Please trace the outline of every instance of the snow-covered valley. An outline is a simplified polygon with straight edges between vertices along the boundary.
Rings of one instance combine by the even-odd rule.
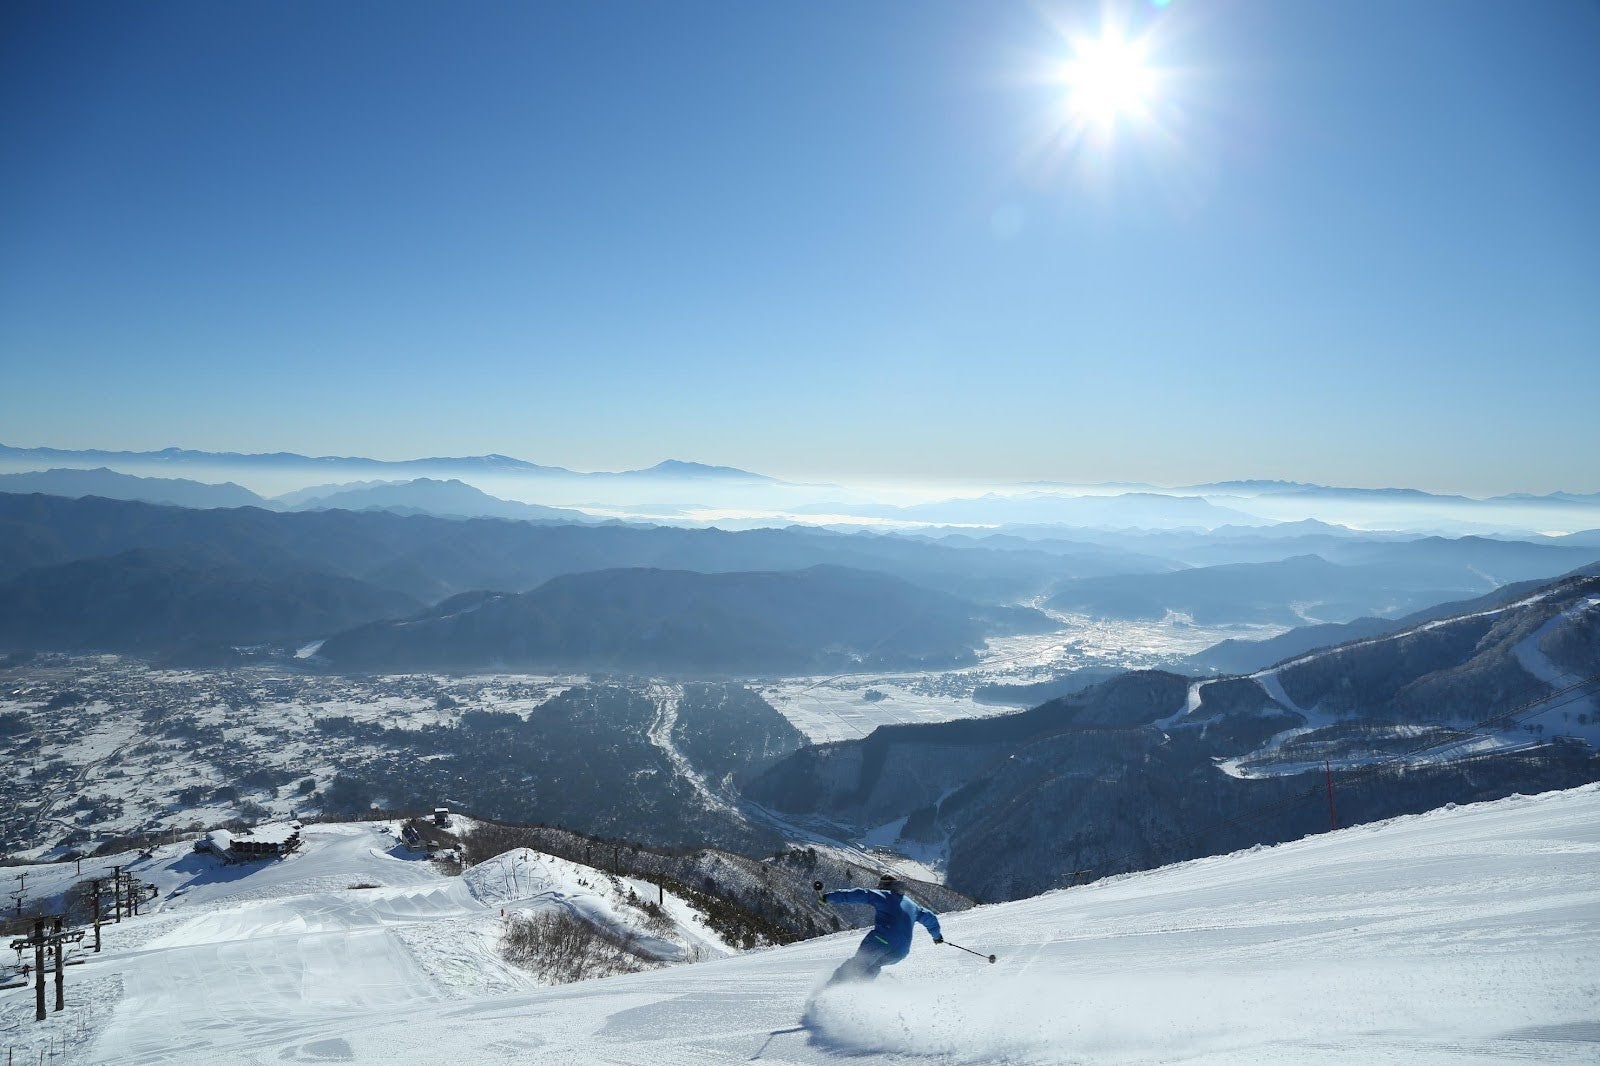
[[[164,668],[129,657],[47,655],[0,673],[0,734],[37,739],[14,749],[18,774],[0,780],[0,851],[37,856],[67,840],[77,845],[111,836],[208,827],[236,818],[287,817],[313,809],[340,773],[383,759],[383,747],[360,730],[425,730],[457,724],[468,711],[528,716],[562,692],[590,680],[582,675],[474,674],[318,675],[280,664],[221,671]],[[1084,666],[1143,667],[1173,660],[1225,637],[1274,632],[1256,627],[1201,628],[1177,620],[1161,623],[1107,622],[1062,616],[1063,628],[1054,634],[995,639],[978,665],[961,670],[771,679],[752,686],[811,743],[864,736],[878,725],[988,717],[1015,711],[1016,705],[979,702],[973,694],[982,685],[1034,681]],[[674,700],[668,685],[646,688],[656,702]],[[320,732],[318,723],[346,723],[343,733]]]
[[[217,868],[202,857],[162,850],[140,870],[162,893],[154,912],[107,929],[106,952],[68,970],[68,1012],[36,1026],[29,990],[0,992],[0,1038],[34,1056],[45,1032],[83,1034],[65,1043],[69,1062],[674,1063],[860,1061],[974,1063],[1328,1063],[1593,1062],[1600,1053],[1600,785],[1438,811],[1183,864],[946,917],[950,941],[999,955],[996,966],[920,938],[911,956],[872,985],[820,991],[821,980],[854,946],[855,934],[551,989],[496,960],[492,948],[500,907],[605,903],[584,872],[529,854],[457,881],[389,849],[371,826],[308,826],[306,852],[275,864]]]

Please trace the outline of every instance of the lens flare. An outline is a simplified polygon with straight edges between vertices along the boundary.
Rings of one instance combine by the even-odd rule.
[[[1074,119],[1103,127],[1113,125],[1121,118],[1137,119],[1147,116],[1155,90],[1155,76],[1147,64],[1145,46],[1140,41],[1130,41],[1109,33],[1097,39],[1082,39],[1073,42],[1074,57],[1062,66],[1061,79],[1067,88],[1066,104]]]
[[[1181,187],[1193,173],[1187,139],[1193,130],[1191,101],[1196,87],[1194,64],[1183,62],[1183,28],[1164,15],[1131,16],[1126,7],[1106,7],[1096,25],[1072,24],[1048,14],[1049,42],[1021,76],[1030,89],[1034,108],[1019,163],[1023,179],[1038,186],[1111,195],[1125,174],[1148,192],[1151,178],[1180,197],[1190,196]]]

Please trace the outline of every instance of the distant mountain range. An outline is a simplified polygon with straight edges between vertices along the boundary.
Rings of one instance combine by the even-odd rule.
[[[129,464],[211,468],[232,466],[300,471],[366,469],[375,471],[454,472],[461,474],[504,474],[593,479],[624,478],[774,482],[778,479],[729,467],[669,459],[648,468],[622,471],[579,472],[556,466],[546,466],[498,454],[463,457],[433,457],[404,460],[384,460],[346,456],[307,456],[291,452],[263,453],[210,452],[173,448],[151,451],[70,450],[44,447],[24,448],[0,444],[0,460],[74,464]]]
[[[1145,483],[1108,483],[1091,486],[1077,486],[1056,482],[1034,482],[1033,487],[1054,489],[1091,488],[1098,490],[1113,488],[1121,492],[1143,492],[1203,496],[1317,496],[1383,499],[1388,500],[1423,499],[1474,502],[1566,502],[1591,504],[1600,503],[1600,492],[1586,494],[1558,491],[1545,494],[1512,493],[1489,497],[1470,497],[1457,494],[1433,493],[1418,489],[1397,487],[1373,488],[1334,486],[1283,480],[1245,479],[1166,487]]]
[[[1406,488],[1354,488],[1285,481],[1237,480],[1168,488],[1139,484],[1084,486],[1045,482],[999,486],[980,494],[896,505],[837,486],[796,484],[738,468],[669,459],[644,469],[582,472],[497,454],[388,460],[356,456],[310,456],[287,452],[251,454],[189,450],[119,451],[0,447],[0,469],[97,468],[195,486],[112,484],[108,495],[201,506],[242,505],[238,485],[272,498],[265,506],[297,506],[314,496],[380,488],[380,482],[457,482],[485,493],[475,501],[458,489],[450,499],[435,491],[427,500],[332,497],[323,506],[385,507],[403,512],[557,520],[574,516],[517,512],[512,501],[627,519],[695,525],[716,521],[736,529],[775,524],[790,517],[840,528],[866,525],[983,527],[1031,539],[1132,535],[1148,531],[1195,532],[1288,526],[1280,537],[1361,535],[1363,530],[1399,530],[1417,534],[1534,536],[1600,527],[1600,492],[1512,493],[1485,499]],[[78,496],[86,493],[77,485],[36,482],[17,486]],[[232,496],[204,492],[198,485],[231,482]],[[1212,558],[1210,562],[1265,560]]]
[[[1046,602],[1053,609],[1115,619],[1161,619],[1170,614],[1184,615],[1201,625],[1242,624],[1298,625],[1307,622],[1346,622],[1365,616],[1397,616],[1443,602],[1485,592],[1507,582],[1551,578],[1596,561],[1600,549],[1465,537],[1457,539],[1432,538],[1395,542],[1337,542],[1330,546],[1339,563],[1312,554],[1267,562],[1223,564],[1158,574],[1116,575],[1064,581]]]
[[[424,514],[445,517],[492,517],[545,522],[591,522],[599,520],[577,509],[557,508],[497,498],[459,480],[416,479],[400,481],[375,481],[317,486],[268,499],[233,483],[211,484],[185,479],[151,478],[120,473],[104,468],[89,470],[60,468],[37,472],[0,474],[0,493],[39,493],[76,499],[89,496],[200,508],[261,507],[276,510],[382,510],[398,514]]]
[[[445,480],[420,478],[409,481],[365,483],[324,486],[291,494],[295,502],[286,505],[292,510],[382,510],[398,514],[424,514],[445,517],[491,517],[544,522],[591,522],[597,520],[579,510],[549,507],[496,498],[457,479]]]
[[[133,476],[102,467],[94,469],[59,468],[42,471],[0,474],[0,493],[36,493],[73,498],[96,496],[112,499],[141,500],[146,502],[195,508],[269,506],[268,500],[234,483],[213,484],[178,478],[154,478]]]
[[[1452,566],[1472,565],[1487,571],[1487,577],[1498,583],[1518,580],[1514,569],[1530,559],[1540,559],[1537,551],[1528,556],[1516,550],[1504,554],[1492,544],[1517,544],[1539,548],[1600,548],[1600,530],[1581,531],[1559,536],[1531,535],[1517,537],[1505,535],[1444,537],[1416,532],[1368,531],[1328,525],[1314,520],[1259,527],[1221,527],[1208,531],[1167,529],[1135,531],[1074,530],[1074,542],[1100,544],[1197,567],[1227,563],[1280,561],[1297,556],[1317,555],[1331,562],[1346,564],[1434,562],[1448,558]],[[1512,572],[1497,573],[1494,568],[1505,559],[1513,560]],[[1561,571],[1543,570],[1530,576],[1547,576]],[[1046,549],[1049,541],[1038,541],[1040,549]]]
[[[1350,642],[1375,638],[1453,616],[1496,609],[1523,597],[1547,583],[1542,579],[1509,583],[1481,597],[1437,604],[1397,618],[1359,617],[1347,622],[1301,626],[1271,638],[1260,640],[1228,639],[1189,657],[1183,665],[1195,671],[1229,674],[1247,674],[1267,668],[1285,660]],[[1578,568],[1567,576],[1600,576],[1600,562]]]
[[[1529,533],[1590,527],[1600,523],[1600,493],[1553,492],[1548,494],[1512,493],[1485,499],[1406,488],[1359,488],[1281,481],[1244,480],[1161,488],[1137,483],[1079,487],[1050,483],[1033,483],[1029,489],[1072,496],[1084,493],[1154,494],[1175,498],[1196,498],[1225,510],[1247,513],[1253,522],[1297,522],[1308,518],[1368,530],[1401,530],[1454,534]],[[1161,528],[1155,523],[1144,523],[1145,528]]]
[[[51,572],[49,582],[78,580],[84,587],[63,600],[80,606],[75,630],[47,629],[59,647],[152,645],[160,630],[108,639],[84,604],[107,576],[92,567],[60,571],[64,564],[110,558],[143,549],[170,560],[186,555],[270,580],[308,574],[346,579],[401,596],[412,608],[475,589],[518,594],[566,574],[639,567],[718,573],[799,570],[826,564],[895,577],[924,591],[992,607],[1026,600],[1068,575],[1162,568],[1168,564],[1091,545],[1079,557],[1060,551],[986,551],[937,545],[919,539],[867,534],[843,535],[805,528],[748,532],[450,519],[373,511],[317,510],[282,513],[257,508],[193,509],[92,497],[73,499],[37,494],[0,494],[0,582]],[[326,637],[358,620],[331,618],[314,636]],[[201,589],[185,577],[173,582],[174,593]],[[111,616],[129,627],[143,624],[129,614]],[[233,631],[207,624],[201,636]],[[268,639],[252,629],[248,642]]]
[[[1408,529],[1452,533],[1534,532],[1594,525],[1600,518],[1600,493],[1586,495],[1562,492],[1539,496],[1522,493],[1479,499],[1457,495],[1429,493],[1414,489],[1355,489],[1319,486],[1298,486],[1280,491],[1234,494],[1223,492],[1205,494],[1211,502],[1247,511],[1262,518],[1281,521],[1312,517],[1364,528]]]
[[[661,622],[687,650],[681,671],[749,672],[850,663],[965,661],[987,632],[1054,625],[1032,611],[1002,607],[1037,594],[1062,576],[1164,564],[1088,545],[1080,558],[1063,552],[979,551],[895,536],[841,535],[815,530],[726,531],[452,519],[374,511],[265,511],[259,507],[194,509],[105,498],[0,494],[0,610],[10,610],[11,623],[0,627],[0,648],[129,651],[158,656],[194,643],[250,645],[324,638],[374,619],[414,615],[423,605],[471,591],[483,600],[482,620],[513,609],[519,594],[559,578],[624,567],[740,576],[727,587],[674,575],[671,592],[634,591],[628,612],[605,604],[627,581],[598,586],[596,577],[543,592],[530,614],[558,627],[583,617],[578,603],[557,602],[562,587],[594,592],[595,643],[567,643],[577,663],[640,667],[649,658],[652,627]],[[824,567],[782,595],[743,602],[732,590],[788,583],[779,572]],[[487,663],[507,651],[463,640],[450,652],[461,665]],[[705,624],[700,647],[677,625]],[[773,650],[780,634],[795,635],[792,651]],[[762,602],[777,616],[757,619]]]
[[[1059,539],[1033,544],[1019,539],[958,536],[941,539],[864,533],[841,534],[803,527],[738,532],[547,521],[443,518],[378,510],[315,509],[317,500],[301,500],[302,511],[277,512],[257,507],[195,509],[102,498],[0,493],[0,582],[34,570],[144,549],[168,553],[192,552],[270,578],[299,574],[329,574],[402,595],[412,604],[429,604],[469,591],[524,593],[562,575],[612,569],[646,568],[714,573],[790,571],[825,565],[891,576],[925,589],[984,605],[1016,604],[1049,592],[1055,608],[1113,618],[1161,618],[1173,611],[1201,623],[1347,621],[1365,616],[1394,616],[1486,591],[1503,582],[1550,577],[1596,561],[1600,547],[1469,538],[1366,539],[1315,534],[1302,538],[1229,536],[1239,551],[1266,551],[1268,562],[1187,568],[1157,555]],[[384,492],[411,493],[430,506],[449,509],[448,495],[465,495],[470,505],[488,505],[471,487],[428,481],[351,490],[347,501],[385,502]],[[1280,557],[1310,541],[1333,557]],[[1196,542],[1168,537],[1126,541],[1162,548]],[[532,517],[521,505],[507,504],[512,513]],[[71,571],[87,582],[91,571]],[[327,637],[341,625],[314,634]]]
[[[366,469],[376,472],[413,472],[413,476],[435,476],[450,470],[459,475],[505,474],[601,480],[623,478],[759,482],[781,484],[778,479],[738,468],[667,459],[651,467],[631,470],[581,472],[558,466],[543,465],[499,454],[388,460],[357,456],[311,456],[290,452],[260,453],[214,452],[173,447],[154,451],[22,447],[0,444],[0,462],[109,466],[128,464],[207,468],[233,466],[314,472],[319,469]],[[1114,498],[1121,495],[1158,496],[1170,499],[1213,497],[1311,497],[1476,504],[1480,503],[1600,506],[1600,492],[1510,493],[1485,499],[1406,488],[1362,488],[1276,480],[1233,480],[1170,487],[1141,482],[1121,482],[1092,485],[1046,481],[1023,484],[1024,495],[994,497],[1001,500],[1024,499],[1028,493],[1043,498]],[[970,501],[952,500],[928,506],[941,507]],[[1253,515],[1244,515],[1246,523],[1257,521]]]
[[[819,566],[800,571],[707,574],[653,569],[624,569],[565,575],[524,594],[468,593],[407,619],[369,624],[328,638],[318,654],[339,669],[384,672],[421,669],[469,670],[602,671],[671,676],[806,674],[860,668],[936,668],[969,663],[988,635],[1051,631],[1056,624],[1042,613],[1026,608],[985,607],[884,575],[839,567]]]
[[[1545,578],[1508,583],[1483,596],[1440,603],[1397,617],[1358,617],[1346,622],[1302,625],[1266,639],[1229,638],[1173,664],[1170,668],[1192,673],[1229,675],[1250,674],[1289,660],[1352,642],[1369,640],[1456,616],[1498,609],[1525,597],[1549,583]],[[1091,668],[1069,672],[1050,680],[1026,684],[982,686],[974,695],[980,702],[1029,706],[1079,691],[1122,671]],[[1563,574],[1561,578],[1600,576],[1600,561]]]

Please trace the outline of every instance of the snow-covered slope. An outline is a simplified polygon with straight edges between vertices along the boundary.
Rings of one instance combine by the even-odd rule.
[[[944,926],[951,940],[1000,956],[997,965],[925,940],[873,986],[818,990],[823,978],[854,946],[855,935],[560,988],[504,990],[470,972],[495,963],[460,937],[422,945],[405,934],[476,903],[484,909],[538,890],[524,861],[453,883],[381,849],[371,831],[350,829],[318,851],[226,881],[197,884],[158,914],[113,929],[108,953],[70,972],[70,1002],[94,1001],[97,1020],[72,1057],[85,1062],[668,1063],[880,1061],[962,1063],[1287,1063],[1596,1062],[1600,1048],[1600,785],[1433,812],[1226,856],[1215,857],[949,917]],[[26,991],[0,992],[1,1045],[28,1029]],[[382,879],[389,889],[354,891],[342,886],[352,875]],[[310,892],[291,877],[297,863],[329,887]]]
[[[732,950],[688,903],[643,881],[614,877],[588,866],[524,849],[510,851],[451,878],[395,840],[396,823],[308,825],[302,851],[280,861],[227,865],[184,844],[163,846],[146,858],[132,853],[85,862],[80,875],[71,863],[24,867],[32,900],[63,894],[78,879],[109,876],[116,864],[158,890],[141,915],[104,928],[105,951],[97,956],[80,949],[68,983],[71,1009],[40,1027],[32,1021],[32,993],[22,988],[0,990],[0,1053],[79,1033],[77,1057],[98,1061],[211,1061],[217,1032],[228,1031],[225,1046],[272,1040],[288,1016],[305,1021],[541,987],[543,980],[503,960],[498,947],[506,920],[543,911],[565,911],[631,942],[644,966],[727,956]],[[643,905],[660,899],[661,918],[652,922]],[[5,959],[0,980],[13,970]]]

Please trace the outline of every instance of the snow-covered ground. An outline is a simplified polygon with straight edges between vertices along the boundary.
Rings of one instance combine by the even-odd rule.
[[[270,1037],[281,1026],[280,1010],[299,1018],[366,1011],[413,1002],[421,992],[431,1001],[493,995],[539,987],[542,981],[503,960],[497,948],[506,917],[558,908],[635,939],[643,951],[666,963],[724,957],[734,951],[688,903],[641,880],[614,877],[581,864],[526,850],[509,852],[451,878],[397,843],[395,822],[307,825],[303,851],[284,860],[229,865],[183,846],[162,846],[146,859],[131,853],[83,862],[7,868],[27,873],[34,898],[65,892],[77,880],[109,876],[115,863],[158,890],[141,915],[103,928],[105,950],[98,956],[86,950],[92,939],[68,955],[83,962],[67,971],[71,1010],[40,1027],[33,1021],[31,989],[0,990],[0,1052],[87,1026],[107,1048],[93,1053],[102,1061],[212,1061],[189,1028],[223,1028]],[[672,923],[651,926],[639,902],[659,900]],[[89,1055],[87,1039],[78,1040],[77,1058]]]
[[[964,718],[977,718],[1017,712],[1016,706],[984,704],[972,699],[973,684],[937,686],[938,675],[912,674],[882,675],[850,675],[834,678],[806,678],[785,680],[758,686],[756,691],[812,743],[863,738],[879,725],[938,722]]]
[[[69,972],[70,1011],[91,1011],[90,1036],[70,1045],[70,1061],[105,1063],[621,1063],[826,1062],[1279,1064],[1592,1063],[1600,1058],[1600,785],[1438,811],[1123,877],[947,918],[950,940],[1000,957],[996,966],[919,935],[913,954],[871,986],[820,989],[829,970],[853,949],[856,933],[694,965],[547,989],[486,990],[471,971],[491,963],[460,936],[421,946],[399,935],[467,906],[498,907],[419,864],[392,857],[368,827],[344,827],[319,851],[222,880],[200,879],[181,900],[111,931],[107,953]],[[0,992],[0,1045],[33,1031],[28,992]],[[185,876],[180,863],[158,856],[151,875],[165,885]],[[355,877],[385,878],[384,891],[332,887]],[[507,872],[506,894],[534,889]],[[458,952],[454,966],[436,964],[442,952]],[[300,875],[328,883],[311,891]]]
[[[1036,601],[1030,604],[1055,619],[1063,628],[1048,634],[991,638],[977,670],[993,681],[1009,671],[1019,679],[1033,679],[1040,670],[1051,673],[1088,666],[1150,667],[1197,653],[1227,639],[1260,640],[1281,634],[1287,627],[1261,624],[1209,626],[1196,624],[1186,616],[1171,612],[1162,620],[1116,620],[1053,610]]]
[[[1135,669],[1167,665],[1227,639],[1261,640],[1283,632],[1282,626],[1198,626],[1176,615],[1161,621],[1112,621],[1050,611],[1062,628],[1052,633],[992,638],[975,665],[959,670],[784,679],[755,687],[759,692],[814,744],[863,737],[879,725],[934,722],[1014,713],[1020,706],[979,703],[973,695],[980,686],[1024,684],[1051,679],[1070,671],[1092,667]]]

